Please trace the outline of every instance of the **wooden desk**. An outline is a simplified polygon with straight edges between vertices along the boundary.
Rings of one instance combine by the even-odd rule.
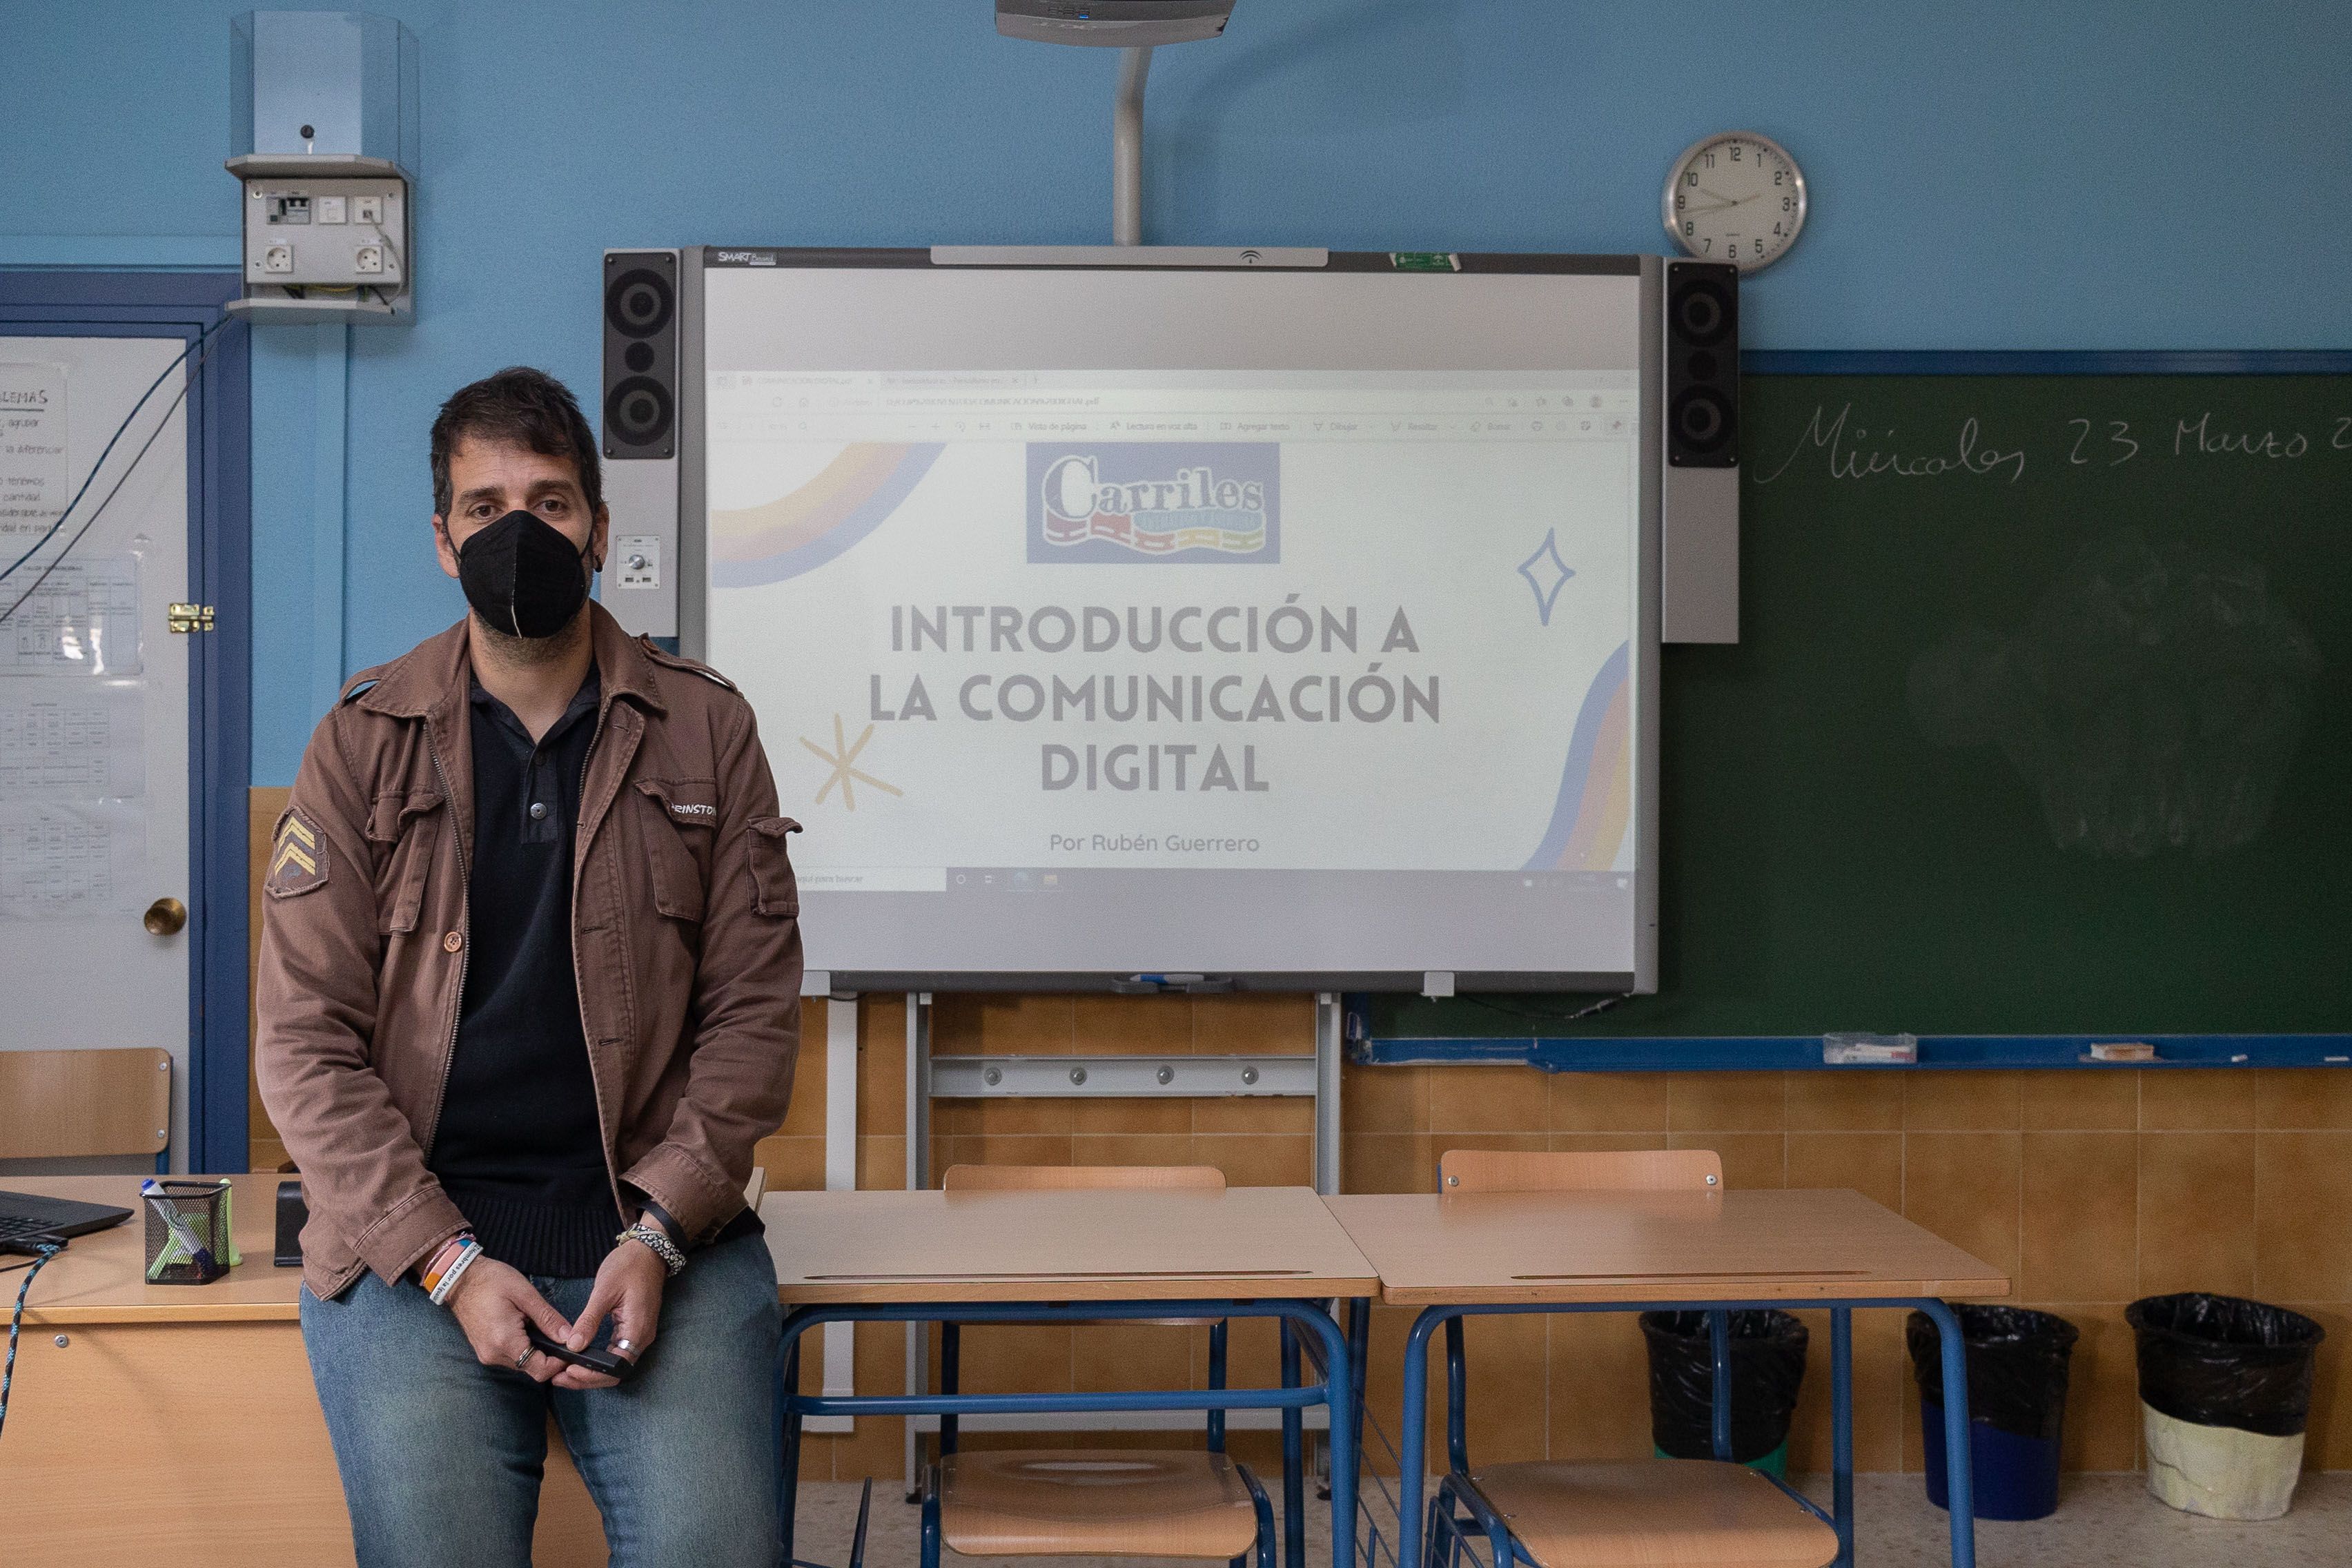
[[[2010,1281],[1986,1264],[1855,1192],[1762,1189],[1701,1193],[1536,1193],[1329,1197],[1324,1203],[1380,1273],[1382,1300],[1396,1305],[1643,1301],[1665,1296],[1695,1304],[1717,1300],[1803,1301],[1860,1296],[1996,1297],[2009,1294]]]
[[[1373,1296],[1381,1286],[1373,1268],[1318,1196],[1307,1188],[1234,1188],[1216,1191],[1133,1189],[1072,1191],[851,1191],[773,1193],[760,1206],[778,1272],[780,1298],[785,1304],[1222,1300],[1265,1296],[1301,1299]]]
[[[1380,1288],[1372,1268],[1315,1193],[1306,1187],[1056,1191],[849,1191],[772,1194],[760,1206],[788,1311],[783,1336],[788,1369],[796,1363],[799,1337],[824,1321],[1058,1321],[1165,1316],[1169,1302],[1199,1303],[1206,1315],[1276,1317],[1302,1337],[1318,1340],[1326,1378],[1304,1390],[1170,1390],[1003,1394],[803,1395],[786,1374],[782,1518],[791,1557],[799,1426],[807,1415],[940,1415],[1286,1407],[1286,1453],[1295,1452],[1301,1403],[1326,1403],[1331,1411],[1333,1563],[1355,1560],[1355,1357],[1320,1303],[1335,1297],[1350,1299],[1360,1343],[1364,1301]],[[1297,1467],[1286,1463],[1290,1521],[1302,1519]],[[1286,1552],[1304,1550],[1295,1521]]]
[[[235,1176],[234,1234],[245,1261],[223,1279],[203,1287],[146,1285],[142,1217],[77,1239],[32,1284],[0,1458],[0,1557],[51,1568],[115,1568],[138,1561],[227,1568],[352,1563],[349,1519],[298,1325],[299,1270],[273,1267],[275,1174]],[[606,1557],[599,1517],[561,1444],[552,1439],[533,1557],[544,1568],[602,1565]],[[0,1177],[0,1188],[136,1208],[139,1177]],[[0,1310],[12,1307],[23,1274],[0,1275]]]
[[[1406,1343],[1401,1440],[1400,1520],[1423,1521],[1428,1342],[1436,1328],[1448,1327],[1448,1356],[1460,1353],[1453,1319],[1494,1313],[1790,1305],[1829,1307],[1832,1320],[1834,1518],[1843,1564],[1852,1561],[1852,1430],[1851,1310],[1856,1307],[1914,1306],[1938,1318],[1945,1342],[1944,1375],[1952,1558],[1956,1568],[1973,1568],[1974,1551],[1965,1373],[1958,1331],[1941,1298],[2007,1296],[2011,1284],[1996,1269],[1853,1191],[1750,1190],[1715,1192],[1577,1192],[1326,1197],[1325,1204],[1380,1272],[1383,1300],[1423,1307]],[[1466,1470],[1466,1435],[1449,1378],[1449,1467]],[[1423,1531],[1410,1525],[1401,1530],[1398,1568],[1418,1568]],[[1728,1454],[1727,1379],[1717,1378],[1717,1452]]]

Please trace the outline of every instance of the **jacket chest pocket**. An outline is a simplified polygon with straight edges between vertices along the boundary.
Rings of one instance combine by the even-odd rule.
[[[386,792],[373,802],[366,833],[374,860],[374,888],[379,935],[411,933],[418,923],[431,865],[446,816],[443,795],[437,791]]]
[[[706,912],[708,887],[719,816],[716,780],[638,780],[637,831],[649,871],[655,909],[664,917],[699,923]]]

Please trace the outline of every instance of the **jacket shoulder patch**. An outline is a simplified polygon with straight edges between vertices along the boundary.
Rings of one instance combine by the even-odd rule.
[[[285,897],[308,892],[326,884],[329,877],[329,858],[318,828],[298,810],[290,807],[281,816],[272,837],[269,866],[265,880],[265,889],[275,896]]]
[[[647,637],[641,636],[638,640],[641,647],[653,661],[665,667],[695,674],[730,692],[738,689],[732,682],[707,665],[660,647]]]

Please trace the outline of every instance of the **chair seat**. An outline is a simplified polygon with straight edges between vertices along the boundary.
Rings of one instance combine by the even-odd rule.
[[[1742,1465],[1710,1460],[1654,1460],[1622,1462],[1504,1464],[1479,1468],[1471,1479],[1539,1568],[1823,1568],[1838,1556],[1836,1533],[1762,1475]]]
[[[1231,1559],[1251,1550],[1257,1536],[1253,1498],[1233,1462],[1223,1454],[1202,1452],[1013,1451],[956,1452],[940,1460],[940,1530],[943,1542],[957,1552],[978,1556],[1113,1555]]]

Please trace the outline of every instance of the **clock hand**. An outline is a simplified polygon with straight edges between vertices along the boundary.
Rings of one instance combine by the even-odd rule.
[[[1718,197],[1713,205],[1695,206],[1687,206],[1682,209],[1685,216],[1701,216],[1736,206],[1738,203],[1735,201]]]
[[[1723,206],[1734,206],[1753,199],[1761,193],[1752,193],[1749,197],[1735,198],[1727,197],[1704,186],[1698,186],[1699,193],[1712,197]],[[1719,209],[1711,208],[1704,210],[1711,211]]]

